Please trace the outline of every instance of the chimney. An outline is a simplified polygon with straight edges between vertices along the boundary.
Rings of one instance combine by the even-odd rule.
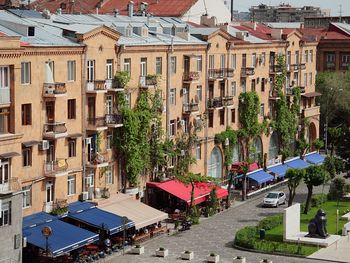
[[[114,12],[113,10],[114,17],[117,17],[119,14],[119,10],[118,9],[114,9]]]
[[[129,1],[128,6],[127,4],[128,12],[128,16],[131,17],[133,16],[134,10],[134,2],[133,1]]]
[[[213,16],[209,18],[207,14],[205,14],[200,17],[200,24],[203,25],[210,27],[215,27],[216,25],[216,17]]]

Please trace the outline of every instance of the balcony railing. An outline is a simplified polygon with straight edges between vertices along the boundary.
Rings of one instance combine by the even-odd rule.
[[[315,107],[306,108],[302,110],[303,116],[305,118],[307,118],[320,115],[320,106],[313,106]]]
[[[232,106],[233,104],[233,96],[226,96],[222,98],[223,102],[223,105],[226,106]]]
[[[183,80],[186,81],[190,82],[191,81],[195,81],[199,80],[199,72],[195,71],[193,72],[184,72],[183,76]]]
[[[272,74],[281,73],[282,71],[282,67],[279,65],[270,65],[270,69],[268,70],[270,70],[270,74]]]
[[[139,83],[141,88],[142,87],[151,87],[156,86],[158,82],[157,77],[158,76],[154,76],[152,75],[150,76],[140,76]]]
[[[298,88],[296,87],[298,86],[294,86],[290,87],[287,87],[286,90],[286,95],[289,96],[293,95],[293,89]],[[301,93],[305,93],[305,87],[298,87],[299,88]]]
[[[54,122],[52,123],[48,123],[44,124],[44,137],[55,138],[62,135],[62,136],[66,134],[67,133],[67,129],[64,122]]]
[[[10,179],[1,181],[0,184],[0,195],[2,194],[6,194],[10,192],[17,191],[21,190],[21,189],[18,178],[16,177],[11,177]]]
[[[96,117],[92,118],[89,118],[87,119],[89,127],[90,126],[92,126],[96,128],[103,127],[107,126],[106,125],[106,118],[104,117]]]
[[[90,164],[93,165],[97,165],[105,163],[108,163],[109,161],[109,159],[108,152],[95,152],[97,153],[92,153],[92,154],[89,160],[90,160]]]
[[[49,161],[45,162],[44,167],[45,174],[61,173],[67,171],[68,167],[68,164],[67,159],[61,158],[57,158],[57,159],[53,161]]]
[[[10,102],[10,88],[8,87],[0,87],[0,104],[9,104]]]
[[[121,114],[106,114],[105,117],[105,122],[108,126],[112,126],[121,125],[123,124],[123,119]]]
[[[91,82],[87,82],[87,92],[92,92],[107,91],[107,86],[110,84],[106,84],[109,83],[109,80],[106,82],[106,80],[95,80]]]
[[[208,75],[210,79],[215,79],[232,78],[234,75],[234,69],[232,68],[223,68],[219,69],[209,69],[208,71]]]
[[[193,112],[198,112],[199,110],[199,104],[194,102],[190,103],[184,103],[183,106],[183,113],[184,113],[187,114],[185,113],[189,114]]]
[[[251,76],[255,74],[255,68],[251,67],[242,67],[241,70],[241,76],[244,77]]]
[[[219,108],[224,106],[222,97],[217,97],[209,99],[208,100],[208,108],[212,109],[215,108]]]
[[[57,95],[62,95],[67,93],[67,91],[65,83],[44,83],[43,86],[44,94],[42,95],[50,97]]]
[[[326,68],[329,69],[335,69],[335,63],[333,62],[327,62],[326,64]]]
[[[295,71],[301,70],[305,70],[306,68],[306,67],[305,63],[300,63],[302,64],[291,64],[290,66],[290,70]]]

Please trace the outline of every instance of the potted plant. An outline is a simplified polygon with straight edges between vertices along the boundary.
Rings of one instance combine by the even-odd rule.
[[[132,249],[131,252],[132,254],[136,254],[140,255],[144,253],[144,246],[139,245],[135,245]]]
[[[272,263],[272,260],[270,260],[266,258],[263,259],[259,262],[262,263]]]
[[[187,251],[182,252],[181,257],[181,259],[190,260],[192,260],[194,257],[194,253],[195,252],[191,251],[185,250]]]
[[[166,249],[163,247],[159,247],[156,251],[156,256],[159,257],[164,257],[168,256],[168,249]]]
[[[233,263],[246,263],[246,258],[241,256],[235,256],[237,257],[233,258]]]
[[[210,253],[207,257],[207,262],[211,262],[215,263],[219,262],[220,258],[220,256],[215,253]]]

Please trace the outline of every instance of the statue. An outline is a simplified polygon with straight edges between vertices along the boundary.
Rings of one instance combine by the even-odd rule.
[[[328,237],[329,235],[327,232],[326,225],[327,221],[326,217],[326,213],[321,209],[320,208],[317,212],[317,213],[314,218],[310,220],[310,222],[308,226],[308,230],[309,232],[307,236],[306,234],[306,237],[317,238],[322,238],[324,239]]]

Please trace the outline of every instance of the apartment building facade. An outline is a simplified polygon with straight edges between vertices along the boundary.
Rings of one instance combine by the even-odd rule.
[[[315,103],[315,70],[316,42],[303,40],[302,34],[297,30],[269,30],[260,28],[253,24],[215,28],[189,28],[184,22],[163,18],[132,17],[96,15],[61,15],[24,20],[16,14],[4,11],[0,13],[0,39],[9,47],[1,51],[0,74],[1,93],[0,148],[2,187],[17,186],[14,192],[22,191],[22,215],[29,215],[41,211],[49,212],[77,200],[105,198],[126,188],[127,182],[123,165],[113,147],[115,131],[124,125],[119,111],[117,98],[118,92],[124,92],[131,107],[135,105],[140,91],[145,89],[152,93],[156,89],[160,89],[163,103],[161,115],[165,138],[174,139],[190,132],[196,132],[199,142],[190,150],[197,162],[190,167],[191,171],[218,178],[225,177],[224,152],[222,145],[215,145],[214,136],[230,127],[236,130],[240,128],[238,106],[239,93],[255,90],[261,100],[259,121],[274,118],[276,97],[272,91],[275,77],[280,71],[275,64],[277,55],[285,55],[287,65],[286,94],[290,94],[293,87],[302,87],[302,99],[300,117],[310,119],[310,127],[299,126],[304,129],[310,142],[318,137],[319,108]],[[266,152],[270,161],[279,153],[279,144],[276,132],[271,131],[269,135],[262,134],[253,140],[255,149],[252,159],[258,161]],[[115,85],[113,79],[117,71],[127,71],[132,76],[127,88]],[[226,145],[234,150],[233,162],[243,160],[244,146],[240,141],[237,145]],[[149,177],[141,175],[139,186],[129,193],[142,195]],[[157,84],[149,79],[149,75],[161,75]],[[169,159],[168,167],[170,171],[174,161]]]

